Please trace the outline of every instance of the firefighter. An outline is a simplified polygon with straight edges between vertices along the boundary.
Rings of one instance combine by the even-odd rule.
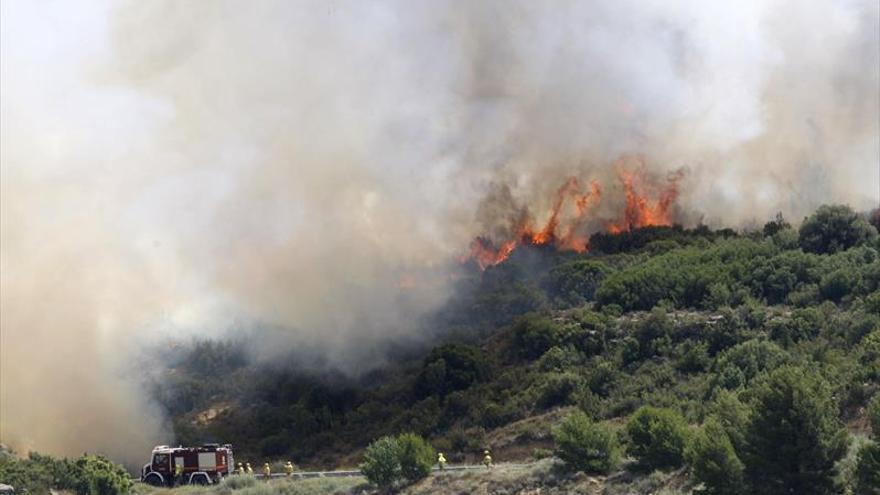
[[[484,455],[482,463],[485,465],[487,469],[492,467],[492,458],[490,454],[489,450],[484,450]]]
[[[183,483],[183,466],[179,464],[175,464],[174,475],[175,473],[174,480],[174,485],[178,485]]]
[[[443,453],[441,452],[439,453],[438,454],[438,462],[439,468],[441,471],[445,469],[446,462],[447,462],[445,457]]]
[[[252,476],[254,473],[254,472],[249,462],[246,462],[245,464],[246,468],[246,472],[247,474]]]
[[[291,477],[293,474],[294,470],[294,466],[292,462],[288,460],[284,466],[284,468],[286,475],[286,476]]]
[[[271,469],[269,463],[264,463],[263,470],[263,474],[267,482],[271,477]]]
[[[239,462],[238,465],[236,472],[236,474],[240,475],[244,475],[245,474],[245,470],[241,462]]]

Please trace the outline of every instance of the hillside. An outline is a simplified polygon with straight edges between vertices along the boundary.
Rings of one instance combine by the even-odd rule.
[[[834,419],[858,436],[869,433],[864,409],[880,387],[880,262],[875,228],[845,208],[821,209],[797,231],[780,217],[754,232],[666,227],[647,227],[617,234],[594,234],[588,253],[563,253],[540,246],[518,248],[508,260],[482,271],[472,265],[449,303],[428,320],[440,338],[432,349],[403,348],[398,364],[359,378],[314,373],[297,367],[295,355],[287,366],[268,367],[247,361],[244,342],[195,341],[166,373],[173,386],[161,388],[159,398],[173,416],[179,443],[218,440],[235,443],[241,460],[292,459],[299,465],[326,468],[358,465],[363,447],[380,436],[410,431],[425,437],[452,462],[474,462],[485,447],[501,462],[544,457],[554,448],[550,430],[569,409],[580,408],[594,421],[610,424],[624,437],[621,427],[636,410],[645,405],[671,409],[693,429],[735,404],[748,409],[757,391],[777,367],[797,369],[833,397]],[[224,384],[205,386],[200,377],[220,373],[232,377]]]
[[[817,493],[856,493],[878,480],[869,476],[880,405],[880,371],[880,245],[875,226],[846,207],[823,207],[796,229],[779,217],[755,232],[651,226],[621,233],[593,235],[588,253],[559,252],[546,246],[520,246],[506,261],[484,269],[466,265],[453,299],[424,322],[438,337],[432,346],[399,345],[390,349],[397,362],[359,377],[305,368],[294,353],[287,362],[268,364],[251,359],[246,340],[196,340],[162,356],[166,368],[153,384],[155,397],[173,420],[176,441],[182,444],[218,441],[235,444],[237,460],[257,465],[291,459],[302,468],[357,467],[368,444],[382,436],[411,432],[421,435],[453,464],[479,464],[484,449],[491,449],[497,471],[437,474],[405,488],[405,493],[539,493],[689,493],[702,486],[712,493],[778,493],[791,487],[808,486]],[[363,481],[315,482],[278,489],[286,493],[358,492],[368,487]]]

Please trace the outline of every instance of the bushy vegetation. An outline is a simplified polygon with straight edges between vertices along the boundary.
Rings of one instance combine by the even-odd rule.
[[[436,451],[421,437],[412,433],[406,433],[398,436],[399,453],[399,457],[401,468],[401,473],[403,478],[411,482],[417,481],[429,475],[432,467],[435,463],[436,457]]]
[[[235,343],[175,351],[159,399],[175,417],[175,433],[184,443],[218,439],[235,443],[240,458],[292,458],[301,464],[327,464],[381,437],[407,432],[427,438],[451,459],[473,459],[491,441],[493,430],[566,407],[581,410],[552,429],[557,454],[573,469],[596,473],[616,470],[613,453],[618,439],[605,425],[626,424],[620,436],[631,459],[617,465],[624,469],[669,470],[684,466],[705,493],[777,493],[784,487],[802,487],[810,493],[832,493],[842,483],[867,491],[875,471],[877,438],[854,445],[849,479],[839,482],[849,436],[842,425],[863,423],[869,400],[880,392],[880,250],[875,227],[846,207],[821,208],[796,229],[780,216],[754,232],[656,227],[592,236],[590,253],[557,252],[547,247],[521,247],[505,262],[481,272],[464,270],[451,301],[422,324],[440,341],[432,349],[401,343],[394,346],[394,364],[357,379],[280,366],[259,367],[248,362]],[[541,434],[518,435],[518,440],[545,449],[550,427]],[[199,374],[219,372],[228,378],[222,382],[201,380]],[[200,421],[205,410],[220,410],[212,421]],[[205,354],[191,364],[184,352]]]
[[[120,466],[99,455],[85,455],[76,459],[59,459],[49,456],[32,453],[26,458],[19,458],[10,453],[0,453],[0,482],[12,485],[21,493],[47,493],[51,490],[67,490],[80,495],[125,495],[133,488],[128,473]]]
[[[388,489],[402,480],[413,482],[417,481],[429,475],[437,457],[433,448],[420,436],[410,433],[405,433],[397,437],[385,436],[373,442],[367,447],[360,468],[365,477],[373,484],[381,489]]]
[[[643,406],[632,415],[627,423],[626,430],[628,439],[627,450],[632,456],[636,458],[640,465],[648,470],[675,468],[683,464],[685,451],[688,445],[690,435],[685,420],[673,410]]]
[[[617,467],[620,461],[621,452],[615,432],[608,426],[595,423],[582,411],[575,411],[564,418],[553,430],[553,437],[557,447],[556,454],[571,470],[603,474],[608,473]]]
[[[718,420],[713,418],[706,421],[701,430],[695,435],[687,452],[687,456],[692,469],[695,480],[703,484],[701,492],[707,495],[735,495],[743,493],[744,471],[744,465],[737,456],[732,443],[725,429]]]
[[[820,377],[804,369],[784,366],[772,372],[754,390],[754,408],[745,433],[746,442],[743,454],[746,465],[746,474],[753,492],[771,494],[787,490],[799,493],[834,493],[834,464],[845,455],[848,440],[846,432],[839,418],[829,385]]]
[[[363,461],[360,466],[360,470],[370,482],[380,488],[389,488],[402,478],[402,470],[400,460],[400,446],[398,440],[393,437],[386,436],[375,441],[368,446],[364,454]]]

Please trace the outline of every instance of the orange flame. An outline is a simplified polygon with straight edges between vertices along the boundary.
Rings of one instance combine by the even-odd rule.
[[[557,191],[546,222],[541,229],[536,229],[531,218],[527,217],[513,228],[514,237],[497,245],[491,239],[481,236],[472,240],[469,253],[461,257],[462,262],[473,260],[482,270],[505,261],[519,245],[543,246],[551,245],[558,249],[582,252],[588,251],[589,238],[583,227],[602,198],[602,189],[596,180],[590,181],[588,190],[582,191],[580,181],[575,177],[570,177]],[[670,174],[664,184],[656,184],[654,179],[648,175],[642,158],[637,157],[638,165],[635,169],[627,170],[625,162],[631,157],[623,157],[616,163],[618,178],[625,194],[625,206],[621,219],[604,222],[606,230],[612,233],[618,233],[640,227],[672,225],[672,208],[678,196],[678,184],[684,173],[680,171]],[[573,208],[565,210],[568,199]],[[564,211],[566,212],[565,221],[561,220]]]
[[[623,218],[615,222],[607,222],[606,227],[610,233],[618,233],[636,228],[651,226],[667,226],[672,224],[671,208],[678,195],[678,183],[684,174],[680,171],[674,172],[667,177],[667,184],[658,191],[656,185],[648,184],[644,164],[640,159],[641,166],[633,171],[623,169],[621,162],[618,162],[618,177],[622,184],[624,189],[626,204]],[[657,201],[651,201],[648,196],[656,192]]]
[[[472,260],[482,269],[498,264],[506,260],[519,245],[553,245],[561,249],[583,252],[587,250],[588,238],[578,231],[591,209],[598,204],[601,193],[601,189],[596,181],[592,181],[588,192],[581,192],[580,183],[576,177],[571,177],[558,189],[547,221],[541,229],[535,229],[531,219],[526,219],[514,227],[515,237],[496,246],[490,239],[481,236],[474,239],[471,243],[469,253],[462,257],[462,261]],[[574,206],[574,212],[563,233],[560,227],[560,214],[570,197]]]

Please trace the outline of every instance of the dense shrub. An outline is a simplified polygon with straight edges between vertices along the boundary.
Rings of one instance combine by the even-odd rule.
[[[790,318],[780,318],[769,322],[768,327],[771,339],[787,347],[794,343],[814,338],[819,335],[825,321],[825,318],[817,308],[812,307],[810,308],[801,308],[793,311]]]
[[[627,449],[637,460],[642,467],[650,470],[657,469],[675,468],[682,465],[689,437],[688,427],[683,418],[672,410],[645,406],[636,411],[627,422],[626,432],[628,437]]]
[[[708,354],[708,344],[704,342],[695,342],[692,340],[688,340],[677,347],[676,369],[685,373],[697,373],[702,372],[708,367],[710,360]]]
[[[541,314],[529,314],[519,318],[515,323],[512,330],[514,342],[517,352],[520,356],[532,359],[540,357],[554,346],[561,347],[569,346],[589,354],[600,352],[604,349],[606,341],[606,316],[585,310],[574,314],[571,319],[559,319],[555,320]]]
[[[877,235],[877,231],[865,218],[853,211],[850,207],[843,205],[824,205],[804,221],[799,230],[799,244],[804,251],[822,254],[829,254],[845,250],[862,243],[873,240]]]
[[[871,401],[867,410],[867,414],[874,438],[880,440],[880,394],[877,394]]]
[[[457,344],[448,344],[436,348],[425,358],[422,369],[417,378],[415,386],[418,397],[425,397],[435,395],[444,396],[453,391],[465,389],[474,383],[483,380],[488,376],[489,366],[486,357],[480,349],[472,346]]]
[[[610,472],[618,465],[620,458],[620,449],[615,433],[607,426],[592,422],[584,412],[577,410],[565,417],[552,431],[554,440],[556,444],[556,455],[565,462],[566,466],[572,470],[604,474]]]
[[[391,488],[402,476],[402,469],[400,461],[400,446],[398,440],[393,437],[385,436],[371,443],[366,449],[360,469],[369,482],[382,489]]]
[[[113,463],[103,456],[95,455],[85,455],[75,460],[57,459],[47,456],[33,453],[26,459],[19,459],[10,454],[0,452],[0,482],[11,484],[20,491],[32,493],[48,493],[50,489],[71,491],[79,495],[123,495],[129,493],[132,487],[129,475],[122,467]]]
[[[870,495],[880,495],[880,393],[869,404],[867,414],[872,430],[874,441],[865,443],[858,451],[855,478],[856,493]]]
[[[406,433],[400,435],[397,439],[398,444],[399,460],[402,476],[407,480],[411,482],[417,481],[429,475],[436,458],[436,454],[433,448],[421,437],[412,433]]]
[[[736,389],[747,385],[762,373],[772,370],[786,362],[788,358],[787,352],[772,342],[757,340],[751,340],[725,350],[717,357],[712,378],[712,388],[719,387],[727,389]]]
[[[855,482],[856,492],[860,495],[880,495],[880,444],[876,441],[867,443],[860,448],[857,457],[857,462],[855,476]]]
[[[778,212],[773,220],[768,222],[764,225],[762,230],[765,237],[772,237],[781,231],[790,228],[791,226],[784,218],[781,212]]]
[[[744,467],[737,455],[725,429],[716,419],[710,418],[706,422],[700,432],[695,435],[687,452],[687,457],[692,469],[695,480],[703,484],[702,494],[711,495],[737,495],[743,493]]]
[[[583,356],[571,346],[562,347],[554,346],[542,355],[538,362],[538,367],[541,371],[548,372],[553,371],[560,372],[565,371],[574,366],[582,361]]]
[[[604,278],[609,270],[606,264],[596,261],[581,260],[559,265],[551,269],[542,284],[551,299],[561,306],[576,306],[593,299],[596,289]]]
[[[754,389],[754,407],[746,433],[744,459],[753,494],[804,493],[829,494],[834,492],[834,465],[846,453],[847,435],[838,417],[837,407],[828,384],[821,378],[805,369],[786,366],[774,371]]]
[[[654,356],[660,354],[663,349],[668,348],[671,343],[672,324],[663,309],[655,308],[648,317],[638,323],[635,329],[634,334],[639,346],[639,359],[646,359]]]
[[[557,406],[574,404],[578,395],[582,390],[586,389],[586,385],[584,377],[578,374],[569,372],[565,373],[549,373],[543,376],[539,386],[538,405],[545,409]]]

